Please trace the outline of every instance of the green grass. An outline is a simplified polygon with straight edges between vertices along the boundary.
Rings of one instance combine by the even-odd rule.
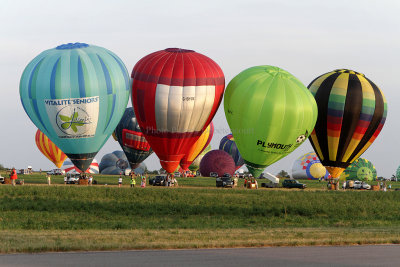
[[[314,191],[219,189],[177,188],[152,187],[144,188],[89,187],[77,186],[21,186],[17,187],[0,186],[0,229],[34,229],[38,230],[59,229],[169,229],[173,228],[194,229],[221,229],[255,227],[261,229],[265,227],[319,227],[323,226],[348,227],[400,226],[400,192],[346,191]]]

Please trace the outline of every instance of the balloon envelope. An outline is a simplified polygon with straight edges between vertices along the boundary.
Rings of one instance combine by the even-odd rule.
[[[122,151],[114,151],[114,152],[104,155],[100,162],[99,166],[100,172],[101,174],[110,175],[118,175],[122,173],[122,174],[127,170],[131,170],[128,160],[124,152]],[[135,173],[143,174],[144,173],[146,169],[146,165],[144,163],[140,163],[134,170]]]
[[[387,108],[385,97],[379,88],[371,81],[362,74],[351,70],[341,69],[321,75],[311,82],[308,87],[310,91],[314,96],[318,106],[318,119],[314,130],[311,135],[310,141],[321,162],[328,170],[331,174],[333,178],[339,178],[340,174],[371,145],[379,134],[386,120]]]
[[[210,123],[216,112],[222,98],[225,83],[222,70],[213,60],[195,51],[176,48],[171,48],[158,51],[144,57],[134,67],[131,75],[133,79],[132,90],[132,102],[139,125],[147,140],[158,157],[163,168],[170,173],[176,169],[180,162]]]
[[[220,150],[213,150],[205,154],[201,161],[200,166],[200,172],[202,176],[209,177],[211,172],[214,172],[218,174],[218,176],[222,177],[225,173],[230,173],[228,174],[233,175],[235,171],[235,166],[234,162],[232,158],[229,154],[224,151]]]
[[[367,181],[371,181],[376,180],[377,176],[377,172],[375,166],[369,161],[363,158],[358,158],[358,159],[351,163],[344,171],[340,177],[340,179],[344,180],[352,180]]]
[[[62,45],[45,51],[40,54],[29,63],[23,72],[20,83],[20,94],[23,107],[33,123],[65,153],[80,170],[86,170],[97,153],[114,130],[124,111],[129,97],[130,79],[124,64],[115,54],[101,47],[79,43]]]
[[[182,159],[180,163],[180,167],[181,166],[183,170],[188,170],[188,168],[191,164],[203,151],[210,143],[213,136],[214,130],[214,125],[212,121],[200,137],[194,144],[189,151]]]
[[[239,150],[234,140],[234,138],[232,134],[228,134],[222,138],[220,142],[219,149],[224,151],[231,155],[235,163],[236,169],[236,170],[240,168],[244,163],[244,161],[240,154]]]
[[[322,165],[315,152],[310,152],[305,154],[300,157],[293,163],[292,172],[292,178],[297,179],[302,179],[317,180],[321,178],[328,179],[330,175],[326,168]]]
[[[314,127],[317,117],[317,108],[314,98],[303,84],[296,78],[288,72],[277,67],[269,66],[258,66],[244,70],[230,81],[227,87],[224,99],[224,108],[226,117],[238,148],[249,170],[255,177],[259,177],[263,170],[268,166],[284,157],[293,151],[305,141]]]
[[[141,131],[136,118],[133,107],[128,107],[125,111],[114,132],[116,137],[128,160],[131,168],[134,169],[149,156],[153,152],[149,144]]]
[[[47,136],[38,129],[35,135],[35,141],[38,148],[42,153],[44,155],[51,161],[55,164],[57,168],[60,168],[67,157]]]
[[[189,167],[189,170],[193,172],[197,171],[200,167],[200,164],[202,159],[207,152],[211,151],[211,145],[208,145],[204,150],[204,151],[199,154]]]
[[[75,166],[70,160],[66,161],[65,160],[63,167],[62,167],[66,174],[67,173],[82,173],[82,171]],[[86,171],[85,169],[85,173],[98,174],[99,172],[99,165],[95,158],[93,160]]]

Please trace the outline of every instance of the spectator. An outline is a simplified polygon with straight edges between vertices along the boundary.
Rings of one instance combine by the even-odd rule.
[[[92,185],[93,180],[93,176],[91,174],[89,177],[88,184],[91,185]]]
[[[51,177],[48,173],[46,176],[47,180],[47,184],[50,185],[51,185]]]
[[[122,185],[122,174],[120,174],[118,181],[118,187],[121,187]]]
[[[10,174],[10,179],[13,186],[14,186],[16,185],[17,173],[15,168],[13,167]]]
[[[67,178],[67,174],[65,174],[64,179],[64,185],[68,184],[67,183],[67,179],[68,180]]]

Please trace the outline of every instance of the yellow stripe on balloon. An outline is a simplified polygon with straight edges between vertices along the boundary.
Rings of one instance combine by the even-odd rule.
[[[194,161],[195,158],[199,155],[201,151],[204,147],[208,139],[210,132],[210,125],[209,125],[189,151],[188,156],[188,161]]]
[[[318,156],[321,161],[324,160],[323,154],[321,149],[317,138],[314,130],[313,130],[310,136],[310,139],[311,137],[314,144],[316,152]]]

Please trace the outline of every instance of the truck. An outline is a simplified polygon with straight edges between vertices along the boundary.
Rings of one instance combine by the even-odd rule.
[[[353,188],[356,189],[363,189],[370,190],[371,188],[372,187],[368,184],[362,181],[354,181]]]
[[[261,183],[261,187],[271,188],[275,188],[279,186],[279,178],[273,175],[268,172],[267,172],[260,174],[260,179],[266,179],[270,181],[266,183]]]

